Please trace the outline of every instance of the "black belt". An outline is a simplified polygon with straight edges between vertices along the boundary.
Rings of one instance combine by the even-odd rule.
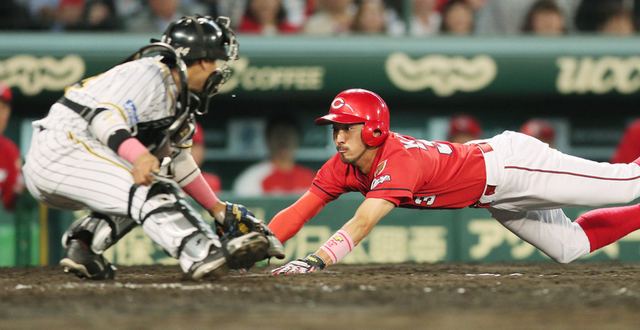
[[[57,102],[67,107],[80,115],[84,118],[89,122],[90,122],[93,116],[93,108],[87,107],[70,100],[63,96]]]

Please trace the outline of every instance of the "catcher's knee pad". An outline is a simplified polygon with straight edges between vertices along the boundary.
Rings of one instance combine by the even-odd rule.
[[[67,229],[62,238],[62,244],[65,249],[72,239],[78,239],[89,245],[93,253],[100,254],[113,245],[121,238],[133,229],[137,224],[132,218],[110,216],[96,212],[90,214],[78,219]]]
[[[130,213],[138,218],[144,231],[152,240],[163,248],[167,254],[179,260],[184,271],[188,270],[192,264],[205,258],[208,254],[212,245],[217,248],[221,247],[219,240],[211,228],[189,204],[178,186],[174,182],[159,181],[154,183],[146,189],[137,188],[132,190],[132,199],[140,198],[140,191],[145,193],[144,202],[140,204],[131,203]]]

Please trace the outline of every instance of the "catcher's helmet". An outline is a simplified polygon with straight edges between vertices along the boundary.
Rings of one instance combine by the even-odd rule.
[[[228,61],[233,54],[230,54],[227,48],[230,44],[231,39],[236,39],[229,27],[229,20],[225,17],[220,17],[216,20],[209,16],[189,16],[176,20],[169,25],[163,34],[160,41],[168,44],[176,49],[188,66],[197,60],[204,59],[214,61],[218,59]]]
[[[382,145],[385,141],[389,134],[390,117],[388,107],[382,98],[375,93],[362,89],[350,89],[342,92],[336,96],[331,104],[330,112],[329,114],[315,120],[315,124],[320,125],[325,125],[333,123],[351,124],[356,123],[364,123],[364,127],[361,134],[364,142],[368,145],[375,147]],[[381,134],[378,136],[373,135],[377,130]]]
[[[205,104],[199,113],[207,113],[209,99],[217,93],[221,85],[225,83],[231,74],[230,63],[239,58],[239,45],[233,31],[230,27],[230,21],[228,17],[221,16],[214,20],[212,16],[187,16],[172,22],[167,28],[159,41],[168,44],[174,48],[188,67],[200,59],[211,61],[222,60],[226,63],[210,75],[205,83],[202,91],[196,94],[198,102],[204,99]]]

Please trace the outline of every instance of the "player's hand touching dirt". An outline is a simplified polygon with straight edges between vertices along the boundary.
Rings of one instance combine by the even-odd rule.
[[[272,275],[287,274],[297,274],[310,273],[318,269],[324,269],[326,265],[322,258],[315,254],[309,254],[306,258],[302,259],[298,259],[290,262],[284,265],[279,267],[272,270]]]
[[[159,172],[159,168],[160,164],[158,158],[153,155],[149,152],[144,152],[137,157],[134,162],[133,175],[135,184],[140,184],[147,185],[154,181],[152,174],[156,174]]]

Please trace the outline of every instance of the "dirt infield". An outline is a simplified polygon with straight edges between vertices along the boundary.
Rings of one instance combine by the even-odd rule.
[[[178,268],[174,266],[120,267],[115,281],[86,281],[63,273],[55,267],[0,268],[0,329],[328,329],[640,329],[640,264],[608,263],[576,263],[568,265],[549,263],[527,264],[444,264],[335,265],[324,271],[307,275],[269,276],[268,267],[254,268],[245,275],[233,274],[214,281],[193,282],[183,279]]]

